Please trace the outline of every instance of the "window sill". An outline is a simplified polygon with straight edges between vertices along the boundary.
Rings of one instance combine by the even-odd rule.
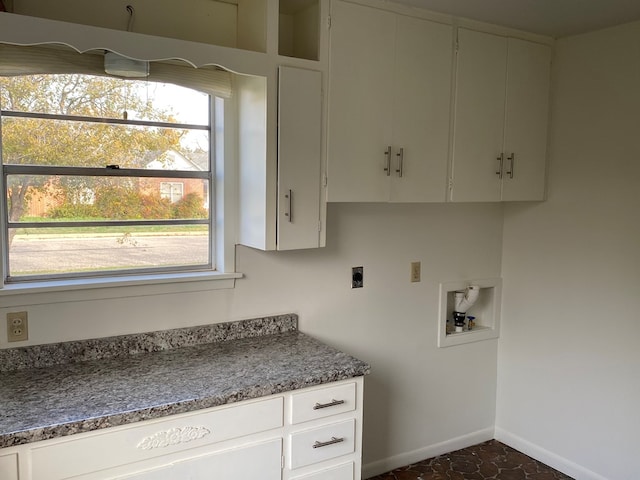
[[[159,295],[234,288],[236,279],[244,277],[242,273],[197,272],[193,273],[128,276],[105,278],[35,282],[19,284],[9,284],[0,289],[3,306],[10,307],[14,306],[103,299]]]

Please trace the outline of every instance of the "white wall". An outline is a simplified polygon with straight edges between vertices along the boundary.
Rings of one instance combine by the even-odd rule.
[[[638,462],[640,422],[640,290],[640,99],[640,22],[561,40],[557,44],[548,202],[506,206],[504,228],[502,337],[500,341],[497,414],[497,436],[564,469],[578,479],[597,478],[628,480],[640,477]]]
[[[500,276],[502,213],[501,205],[362,205],[329,205],[327,248],[316,250],[266,253],[239,246],[236,268],[247,275],[232,290],[28,306],[30,334],[34,343],[54,342],[225,321],[294,311],[300,315],[300,329],[372,364],[372,374],[365,379],[364,461],[370,474],[453,449],[459,442],[472,444],[481,436],[492,438],[495,413],[497,342],[493,340],[442,349],[437,348],[438,287],[441,281]],[[364,265],[364,289],[350,290],[350,268]],[[410,283],[410,261],[422,261],[422,283]],[[0,348],[7,347],[5,333],[0,330]],[[7,310],[0,309],[2,319]]]

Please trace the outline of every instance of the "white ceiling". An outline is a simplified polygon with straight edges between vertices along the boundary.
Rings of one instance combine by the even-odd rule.
[[[555,37],[562,37],[624,23],[640,19],[640,0],[397,0],[401,3],[420,7],[437,12],[463,17]]]

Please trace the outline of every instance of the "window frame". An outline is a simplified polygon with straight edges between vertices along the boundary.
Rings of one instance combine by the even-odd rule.
[[[0,240],[4,254],[0,256],[0,270],[2,274],[0,281],[0,296],[13,294],[83,290],[94,290],[109,286],[109,291],[113,293],[120,287],[139,286],[140,293],[160,291],[157,286],[163,284],[173,284],[176,291],[208,290],[235,287],[235,278],[241,278],[243,274],[235,273],[235,251],[231,234],[235,225],[235,202],[231,200],[234,193],[235,166],[232,149],[224,146],[233,144],[235,134],[234,123],[236,119],[235,102],[230,98],[225,98],[206,92],[209,99],[209,168],[207,172],[202,172],[135,169],[97,169],[102,176],[132,176],[141,176],[163,178],[202,178],[203,173],[208,181],[209,219],[204,221],[209,227],[209,264],[202,267],[181,267],[174,269],[157,268],[147,272],[140,268],[132,271],[113,270],[103,275],[82,275],[72,274],[67,279],[65,275],[58,275],[50,279],[23,280],[8,283],[8,230],[11,224],[8,219],[8,209],[6,203],[6,177],[9,172],[15,172],[13,166],[4,165],[0,161],[0,187],[3,193],[0,199]],[[50,167],[71,169],[80,168],[84,171],[91,167]],[[171,128],[181,128],[180,124],[171,124]],[[182,225],[194,221],[178,220]],[[104,292],[93,297],[103,299]],[[217,122],[223,122],[224,126],[221,131]],[[0,157],[2,154],[2,144],[0,140]],[[57,226],[63,226],[61,222],[55,222]],[[134,124],[142,121],[129,121]],[[74,222],[74,227],[80,223]]]

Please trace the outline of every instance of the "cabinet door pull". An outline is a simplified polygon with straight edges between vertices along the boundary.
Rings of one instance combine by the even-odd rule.
[[[392,147],[389,145],[385,151],[385,165],[384,172],[385,170],[387,176],[390,176],[391,164]]]
[[[403,163],[404,149],[400,148],[398,154],[397,152],[398,162],[398,166],[396,170],[396,174],[397,172],[399,177],[403,177]]]
[[[509,160],[509,166],[507,171],[506,174],[509,175],[509,178],[512,179],[514,178],[514,171],[515,153],[512,152],[510,156],[506,158]]]
[[[504,159],[504,155],[502,152],[496,159],[498,162],[498,171],[497,169],[496,174],[501,180],[503,177],[503,169]]]
[[[291,223],[292,221],[292,191],[290,188],[285,195],[285,198],[288,200],[287,205],[287,209],[284,214],[288,219],[288,222]]]
[[[323,404],[317,403],[313,406],[313,409],[316,410],[334,406],[340,405],[345,403],[345,400],[338,400],[332,399],[332,401],[328,403]]]
[[[332,437],[331,440],[323,442],[317,441],[314,443],[313,448],[319,448],[339,443],[346,441],[344,437],[340,438]]]

